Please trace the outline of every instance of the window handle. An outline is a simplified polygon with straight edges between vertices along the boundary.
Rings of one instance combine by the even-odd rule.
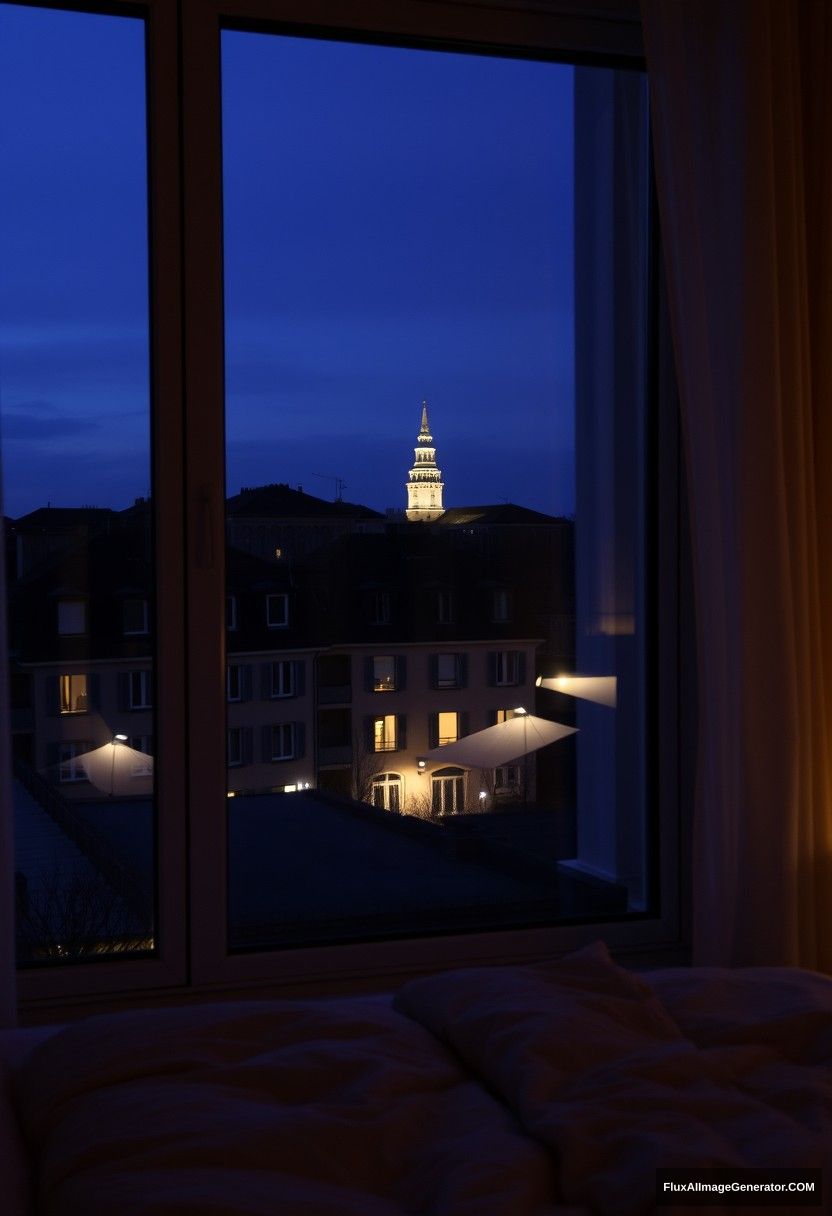
[[[197,495],[197,503],[194,550],[196,568],[203,570],[209,570],[214,568],[214,515],[211,489],[207,484],[199,487]]]

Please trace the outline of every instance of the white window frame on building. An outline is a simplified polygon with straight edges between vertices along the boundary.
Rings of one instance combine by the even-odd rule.
[[[404,787],[402,775],[394,772],[385,772],[374,775],[372,779],[372,800],[374,806],[395,813],[401,813],[404,801],[403,795]]]
[[[520,684],[520,656],[522,652],[515,650],[507,650],[494,652],[494,685],[503,687],[516,686]]]
[[[153,673],[149,670],[135,670],[127,673],[128,710],[135,711],[153,709]]]
[[[123,601],[122,608],[123,632],[124,636],[145,635],[149,633],[149,619],[148,602],[146,598],[128,598]]]
[[[433,813],[439,815],[457,814],[463,812],[465,807],[465,793],[466,779],[465,770],[453,766],[438,770],[431,775],[431,805]]]
[[[437,728],[437,746],[444,746],[459,740],[461,727],[460,718],[460,713],[457,711],[439,710],[436,716]]]
[[[87,775],[83,765],[79,763],[81,756],[91,749],[88,741],[72,740],[65,740],[58,743],[58,778],[60,783],[75,783],[87,780]]]
[[[287,592],[280,592],[276,593],[267,593],[266,598],[266,623],[268,628],[273,629],[287,628],[289,624],[289,597]]]
[[[397,666],[396,655],[376,655],[371,657],[372,669],[372,688],[374,692],[397,691]]]
[[[296,661],[287,659],[272,661],[269,667],[269,698],[274,699],[293,697],[296,692]]]
[[[273,724],[267,728],[270,732],[270,750],[269,761],[278,762],[295,759],[297,750],[297,728],[294,722]]]

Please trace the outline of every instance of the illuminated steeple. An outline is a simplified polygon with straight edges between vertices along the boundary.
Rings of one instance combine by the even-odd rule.
[[[414,454],[414,464],[410,471],[407,484],[408,504],[406,515],[408,520],[414,522],[428,522],[436,519],[444,513],[443,500],[444,485],[441,479],[441,472],[436,465],[436,454],[428,420],[427,402],[423,400],[421,425]]]

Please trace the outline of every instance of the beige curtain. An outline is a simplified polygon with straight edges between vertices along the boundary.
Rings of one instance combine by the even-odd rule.
[[[667,262],[692,514],[700,705],[693,867],[694,962],[721,964],[794,964],[832,971],[832,326],[832,5],[815,0],[642,0],[663,245]]]

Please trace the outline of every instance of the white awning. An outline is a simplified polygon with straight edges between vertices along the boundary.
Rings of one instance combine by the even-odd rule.
[[[433,749],[425,754],[426,760],[456,763],[466,767],[491,768],[505,764],[575,733],[577,729],[528,714],[518,714],[509,720],[470,735],[459,740]]]

